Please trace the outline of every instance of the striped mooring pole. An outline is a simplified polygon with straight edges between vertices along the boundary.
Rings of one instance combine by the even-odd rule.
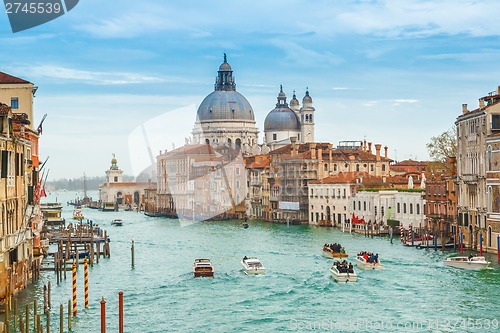
[[[85,308],[87,309],[89,308],[88,285],[88,261],[85,257],[84,264],[84,285],[85,303]]]
[[[76,265],[74,262],[72,266],[73,285],[73,316],[76,316],[77,314],[77,289],[76,270]]]

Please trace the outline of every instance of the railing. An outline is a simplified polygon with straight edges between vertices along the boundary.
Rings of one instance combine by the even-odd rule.
[[[462,179],[465,183],[470,184],[476,184],[478,181],[478,176],[474,174],[464,174],[463,176],[462,174]]]

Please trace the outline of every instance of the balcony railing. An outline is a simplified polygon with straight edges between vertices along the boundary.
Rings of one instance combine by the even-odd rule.
[[[474,174],[466,174],[462,175],[462,180],[467,184],[477,184],[478,180],[478,176]]]

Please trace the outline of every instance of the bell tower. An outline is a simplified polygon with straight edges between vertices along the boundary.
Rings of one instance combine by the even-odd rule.
[[[302,108],[300,109],[301,131],[302,142],[306,143],[309,142],[314,142],[314,115],[315,109],[313,105],[312,99],[309,94],[308,88],[306,88],[306,92],[304,97],[302,101]]]

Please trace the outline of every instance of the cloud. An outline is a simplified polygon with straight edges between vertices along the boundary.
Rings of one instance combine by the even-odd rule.
[[[154,83],[177,82],[186,82],[186,79],[179,77],[165,77],[153,76],[142,73],[94,71],[76,69],[54,65],[37,65],[33,66],[15,67],[15,70],[23,75],[28,76],[33,80],[42,78],[62,80],[63,82],[68,81],[77,81],[80,83],[99,85],[116,85],[137,84]]]

